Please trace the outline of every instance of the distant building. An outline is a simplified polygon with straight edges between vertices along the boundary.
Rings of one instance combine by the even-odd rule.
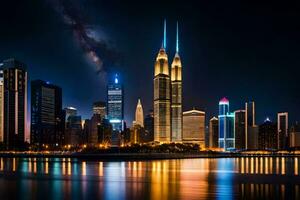
[[[218,128],[218,118],[214,117],[210,119],[209,126],[209,147],[212,148],[218,148],[219,145],[218,144],[219,137]]]
[[[291,126],[290,133],[290,147],[298,147],[299,149],[300,145],[300,123],[297,122],[295,123]]]
[[[193,109],[189,111],[183,112],[183,142],[186,143],[196,143],[200,144],[200,147],[203,148],[205,147],[205,112]]]
[[[102,119],[101,123],[98,127],[98,143],[105,146],[109,146],[111,143],[112,127],[112,125],[110,124],[108,119]]]
[[[143,133],[142,133],[144,130],[142,126],[141,128],[141,126],[137,124],[133,126],[130,129],[130,143],[133,144],[139,144],[143,142],[142,139],[142,137],[141,137]]]
[[[64,134],[64,122],[62,108],[62,89],[59,87],[41,80],[35,80],[31,82],[31,144],[34,144],[41,148],[44,145],[55,147],[61,146],[63,144]]]
[[[93,114],[97,114],[101,116],[100,117],[103,119],[106,118],[107,113],[106,110],[106,103],[101,101],[98,101],[94,103],[93,106]]]
[[[146,142],[150,142],[154,141],[154,121],[153,110],[150,110],[149,114],[147,114],[144,120],[144,127],[145,131],[144,140]]]
[[[261,149],[277,149],[278,146],[277,141],[277,127],[276,123],[272,123],[268,118],[264,121],[264,123],[259,126],[258,143],[258,148]]]
[[[83,142],[83,133],[82,129],[81,116],[75,116],[71,115],[70,117],[69,115],[67,122],[66,121],[65,139],[65,143],[66,145],[77,146],[81,145]]]
[[[4,117],[3,125],[4,135],[4,143],[7,149],[15,149],[24,147],[24,142],[26,130],[27,114],[27,73],[26,68],[24,64],[14,59],[3,60],[3,66],[2,64],[4,81],[3,87],[4,91],[4,100],[3,104],[4,110],[3,109]]]
[[[255,109],[256,109],[254,101],[250,101],[245,103],[245,148],[248,149],[257,149],[258,147],[258,127],[256,124],[256,113]]]
[[[88,144],[92,146],[95,146],[99,144],[99,137],[98,139],[99,133],[99,128],[101,124],[102,120],[101,116],[98,114],[94,114],[91,119],[90,122],[89,127]]]
[[[140,125],[138,126],[144,127],[144,118],[143,109],[140,99],[138,99],[138,101],[135,114],[135,118],[134,125]]]
[[[286,112],[282,112],[284,113],[278,113],[277,116],[277,137],[278,149],[285,149],[289,146],[288,141],[288,136],[289,138],[288,131],[288,113]]]
[[[235,143],[234,124],[234,114],[229,112],[229,101],[224,96],[219,102],[219,117],[218,115],[219,123],[219,147],[224,149],[225,150],[235,148]]]
[[[245,114],[245,110],[238,110],[234,112],[235,116],[234,128],[235,136],[235,148],[238,149],[245,149],[245,140],[246,142],[245,135],[246,129]]]
[[[3,75],[3,71],[0,67],[0,142],[3,142],[4,138],[4,82]]]
[[[124,129],[123,125],[124,113],[124,93],[123,86],[120,82],[118,76],[119,75],[115,75],[114,81],[109,84],[107,88],[107,110],[108,118],[110,122],[112,125],[114,131],[120,132]]]
[[[66,123],[67,121],[70,115],[71,116],[77,116],[77,109],[73,107],[66,107],[65,109],[64,107],[65,113],[65,119]]]

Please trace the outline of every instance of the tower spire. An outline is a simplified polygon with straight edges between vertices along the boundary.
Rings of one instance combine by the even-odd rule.
[[[177,20],[176,34],[176,53],[179,53],[179,41],[178,28],[178,22]]]
[[[165,50],[166,46],[166,19],[164,19],[164,28],[163,41],[163,47]]]

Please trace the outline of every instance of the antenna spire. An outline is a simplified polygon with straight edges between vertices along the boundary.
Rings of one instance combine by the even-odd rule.
[[[178,22],[177,20],[176,34],[176,52],[179,53],[179,39],[178,26]]]
[[[166,48],[166,19],[164,19],[164,29],[163,42],[163,48]]]

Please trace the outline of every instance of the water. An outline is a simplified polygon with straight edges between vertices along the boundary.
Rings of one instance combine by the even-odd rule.
[[[196,199],[239,199],[243,198],[252,199],[300,199],[300,193],[299,158],[287,158],[256,157],[252,158],[236,158],[202,159],[165,160],[157,161],[105,162],[63,158],[0,158],[0,199],[98,199],[185,199],[189,200]]]

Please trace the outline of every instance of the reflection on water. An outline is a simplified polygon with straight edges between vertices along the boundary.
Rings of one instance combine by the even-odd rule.
[[[88,199],[92,198],[111,199],[205,199],[210,198],[229,199],[252,198],[277,198],[296,199],[300,197],[299,157],[244,157],[242,158],[201,159],[166,160],[121,162],[85,161],[67,158],[0,158],[0,199],[14,198],[31,199],[40,198],[47,199]]]

